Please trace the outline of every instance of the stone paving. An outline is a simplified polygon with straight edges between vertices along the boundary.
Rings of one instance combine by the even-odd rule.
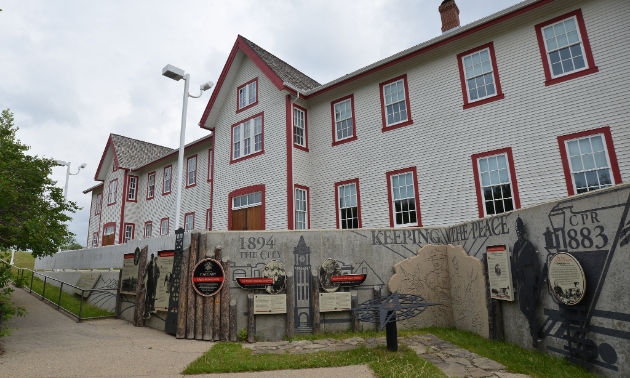
[[[527,375],[507,373],[504,366],[490,359],[482,357],[465,349],[460,348],[433,335],[416,335],[403,338],[399,336],[399,344],[407,345],[421,357],[437,366],[445,374],[449,377],[496,378],[531,378]],[[259,342],[252,344],[244,344],[243,347],[252,349],[252,355],[265,354],[297,354],[314,353],[320,351],[327,351],[334,352],[355,349],[363,345],[368,348],[375,347],[379,345],[386,345],[386,337],[370,338],[353,337],[345,340],[325,339],[312,341],[304,340],[299,341]]]

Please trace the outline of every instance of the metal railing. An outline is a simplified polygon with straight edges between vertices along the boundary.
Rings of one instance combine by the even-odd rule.
[[[82,317],[83,306],[85,295],[84,297],[85,292],[107,292],[112,290],[116,290],[119,296],[118,288],[85,289],[76,286],[58,279],[51,277],[28,268],[21,268],[16,266],[12,266],[7,262],[1,259],[0,259],[1,262],[7,265],[11,268],[15,268],[18,270],[17,277],[24,278],[24,271],[31,271],[31,282],[29,287],[24,286],[23,289],[27,291],[57,307],[57,310],[63,310],[68,314],[75,317],[78,321],[104,318],[119,317],[118,308],[115,309],[115,313],[112,315],[108,315],[92,317]],[[81,291],[81,299],[79,313],[78,315],[60,305],[64,285],[68,286]],[[59,295],[57,303],[45,297],[47,280],[52,280],[60,283],[59,290]],[[38,293],[32,290],[35,274],[43,277],[43,289],[41,295]],[[18,286],[11,278],[10,280],[14,285]]]

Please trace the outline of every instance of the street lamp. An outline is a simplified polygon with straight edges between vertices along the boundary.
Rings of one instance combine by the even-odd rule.
[[[67,200],[68,184],[69,179],[69,175],[78,175],[79,171],[84,168],[85,168],[87,164],[85,163],[82,164],[77,171],[77,173],[70,173],[70,170],[71,162],[67,162],[59,160],[56,160],[56,163],[60,166],[67,166],[66,178],[64,194],[64,202],[68,201]]]
[[[183,163],[185,140],[186,115],[187,113],[188,97],[199,98],[203,93],[214,85],[212,81],[208,81],[200,86],[201,93],[197,96],[189,95],[189,87],[190,75],[185,73],[184,70],[168,64],[162,69],[162,75],[170,78],[176,81],[183,79],[185,80],[185,85],[183,99],[183,105],[180,138],[180,144],[178,156],[177,189],[176,198],[175,221],[174,229],[179,228],[179,218],[181,202],[181,194]]]

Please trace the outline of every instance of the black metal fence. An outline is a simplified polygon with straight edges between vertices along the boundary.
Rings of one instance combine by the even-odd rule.
[[[51,304],[59,310],[62,310],[66,313],[76,318],[78,322],[85,320],[105,318],[118,317],[118,308],[115,309],[116,313],[112,315],[108,315],[92,317],[82,317],[84,299],[85,297],[85,292],[108,292],[112,290],[116,290],[119,296],[118,288],[85,289],[76,286],[58,279],[51,277],[39,272],[26,268],[21,268],[14,266],[10,266],[10,264],[0,258],[0,262],[1,262],[13,268],[17,269],[17,277],[21,277],[23,282],[25,270],[31,272],[31,281],[29,287],[23,286],[24,290],[28,290],[30,293]],[[81,299],[79,313],[78,315],[60,305],[64,285],[81,291]],[[59,295],[57,303],[45,297],[46,285],[49,280],[59,282]],[[41,295],[38,293],[32,290],[35,275],[43,277],[43,289]],[[18,286],[15,281],[10,280],[14,285]],[[4,306],[2,306],[1,312],[4,313]],[[2,317],[0,317],[0,325],[2,322]]]

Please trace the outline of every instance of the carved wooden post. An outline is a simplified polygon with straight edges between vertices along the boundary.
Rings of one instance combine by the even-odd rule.
[[[220,293],[221,297],[221,337],[220,337],[222,341],[229,341],[230,317],[229,311],[230,299],[230,285],[231,281],[230,276],[230,260],[228,255],[222,259],[222,264],[224,271],[224,281],[223,286]]]
[[[248,301],[248,322],[247,326],[248,336],[248,340],[246,340],[250,343],[254,343],[255,341],[255,335],[254,300],[254,294],[251,293],[247,295]]]
[[[214,304],[214,308],[213,313],[214,317],[213,322],[213,340],[218,341],[220,337],[220,329],[221,313],[220,309],[221,305],[221,296],[219,292],[213,296]],[[215,253],[215,260],[219,263],[221,263],[222,251],[222,246],[217,246]]]
[[[237,314],[237,304],[236,300],[231,300],[230,303],[229,313],[230,311],[229,319],[230,317],[229,326],[229,341],[233,342],[237,341],[237,320],[236,322]]]
[[[313,311],[313,333],[316,334],[320,333],[320,318],[319,295],[319,276],[317,270],[312,270],[312,289]]]
[[[190,282],[188,289],[188,295],[186,329],[186,339],[195,339],[195,326],[196,304],[196,299],[197,295],[193,285]],[[187,279],[190,281],[197,261],[198,245],[198,240],[195,235],[191,235],[191,240],[188,271]]]
[[[352,320],[351,318],[352,330],[354,333],[359,332],[360,323],[357,317],[356,318],[352,312],[351,314]],[[351,294],[351,307],[353,308],[357,308],[358,306],[358,292],[352,289]]]
[[[116,293],[116,299],[115,316],[116,318],[120,318],[121,308],[121,304],[122,300],[120,290],[122,278],[122,267],[119,272],[118,288]]]
[[[381,287],[376,285],[373,288],[374,298],[382,297],[381,296]],[[377,314],[376,320],[378,320],[379,321],[375,323],[375,329],[377,332],[381,331],[380,326],[380,319]]]
[[[146,293],[146,289],[144,283],[144,279],[148,249],[148,246],[141,249],[139,258],[138,267],[138,279],[136,289],[136,296],[134,316],[134,325],[140,327],[144,326],[144,312]]]
[[[294,275],[293,271],[288,271],[286,275],[287,301],[287,315],[286,319],[287,333],[287,338],[293,338],[295,335],[294,308],[295,310],[294,283]]]
[[[196,301],[195,322],[195,340],[203,340],[204,309],[204,296],[197,295]],[[207,244],[205,236],[199,233],[191,235],[198,240],[198,245],[197,262],[199,262],[205,258],[206,250],[206,244]]]
[[[191,285],[189,271],[189,262],[190,246],[183,250],[181,264],[180,285],[178,306],[177,327],[176,338],[185,338],[186,334],[187,304],[188,287]]]
[[[203,340],[208,341],[213,341],[213,332],[214,310],[214,297],[204,297],[203,301],[204,309]],[[209,250],[206,250],[206,258],[214,258],[216,253]],[[204,235],[203,237],[207,242],[207,235]]]

